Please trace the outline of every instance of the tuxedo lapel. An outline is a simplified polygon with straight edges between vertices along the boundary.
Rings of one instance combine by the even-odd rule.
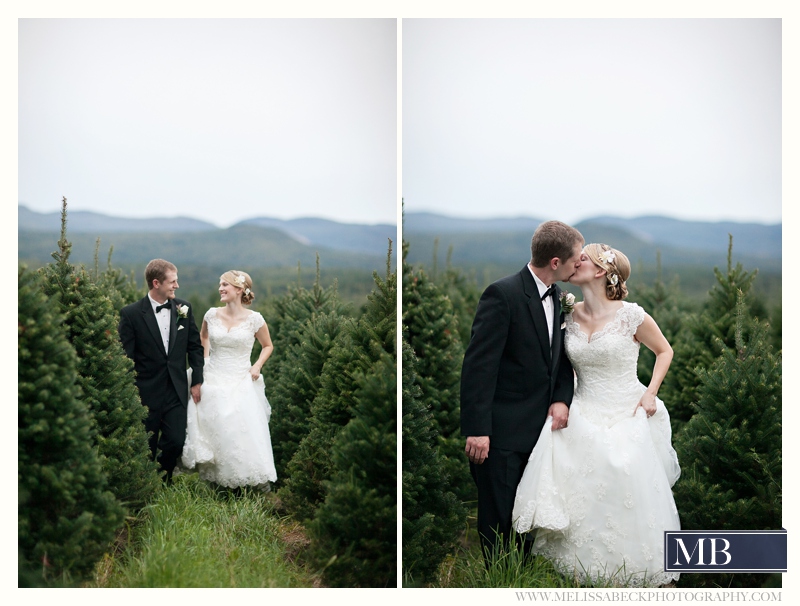
[[[159,327],[149,297],[146,295],[142,301],[141,310],[144,320],[144,322],[154,339],[156,347],[156,349],[166,355]]]
[[[170,300],[170,320],[169,343],[168,347],[169,347],[168,355],[172,353],[176,339],[177,331],[177,307],[174,302],[174,300]]]
[[[558,358],[562,343],[561,318],[561,289],[556,285],[556,296],[554,302],[554,319],[553,326],[552,349],[552,357],[554,362]]]
[[[537,339],[541,347],[544,358],[549,367],[552,362],[550,339],[548,333],[546,316],[542,304],[538,289],[527,265],[521,272],[524,293],[528,299],[528,308],[534,324]]]

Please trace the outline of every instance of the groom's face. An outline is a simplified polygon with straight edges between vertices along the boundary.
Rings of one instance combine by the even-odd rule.
[[[568,281],[575,273],[581,265],[581,260],[582,248],[581,244],[576,242],[571,257],[560,264],[555,277],[556,281]]]
[[[155,290],[162,300],[175,298],[175,290],[179,289],[177,271],[167,271],[163,281],[154,280]]]

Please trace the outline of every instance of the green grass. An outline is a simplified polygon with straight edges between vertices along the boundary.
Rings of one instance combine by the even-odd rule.
[[[277,514],[274,495],[246,488],[239,494],[213,487],[192,474],[175,476],[174,484],[161,490],[153,502],[141,511],[128,530],[129,539],[116,554],[108,554],[98,566],[92,587],[313,587],[320,586],[319,575],[305,569],[301,561],[303,551],[309,543],[301,526]]]
[[[513,549],[503,552],[492,560],[488,567],[484,563],[475,525],[477,512],[473,510],[469,525],[462,538],[461,543],[455,552],[446,558],[440,567],[436,587],[451,588],[551,588],[559,589],[586,588],[609,588],[624,587],[629,584],[623,569],[605,578],[596,579],[595,583],[581,584],[578,578],[571,578],[558,572],[546,558],[539,556],[525,558],[519,550]],[[413,580],[407,579],[409,585],[413,585]],[[515,540],[512,535],[512,545]]]
[[[520,551],[512,549],[496,557],[487,568],[484,563],[476,528],[474,526],[476,519],[474,514],[457,550],[446,558],[440,567],[435,587],[450,588],[498,588],[521,587],[573,588],[581,586],[557,572],[549,561],[542,557],[524,558]]]

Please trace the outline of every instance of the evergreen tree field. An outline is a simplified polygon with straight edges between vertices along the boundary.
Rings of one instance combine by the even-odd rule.
[[[150,545],[130,538],[143,537],[158,542],[162,530],[138,526],[170,524],[169,520],[147,513],[161,499],[203,498],[204,490],[188,495],[180,477],[174,486],[162,487],[148,447],[142,421],[145,412],[134,383],[133,363],[123,353],[117,333],[119,308],[143,296],[133,279],[110,265],[102,272],[96,257],[93,271],[70,263],[71,245],[66,236],[66,200],[62,215],[62,232],[53,261],[34,274],[19,271],[19,585],[106,585],[102,576],[129,561],[156,567],[160,555],[144,553]],[[263,369],[273,412],[271,425],[282,490],[258,497],[251,491],[230,492],[230,499],[269,503],[268,515],[282,528],[289,528],[281,551],[303,559],[299,564],[331,586],[393,587],[397,579],[396,558],[396,337],[397,273],[391,269],[391,246],[384,280],[373,274],[375,289],[357,315],[339,299],[336,284],[322,289],[319,277],[310,289],[291,285],[282,298],[263,297],[258,301],[272,333],[275,352]],[[180,577],[163,570],[143,570],[134,575],[112,573],[117,582],[138,578],[149,584]],[[205,519],[188,521],[204,529]],[[211,554],[193,554],[205,563]],[[200,482],[192,473],[186,486]],[[217,304],[218,294],[212,293],[208,303]],[[206,511],[200,502],[191,511]],[[275,557],[264,553],[259,562]],[[213,582],[225,583],[224,573]],[[195,574],[190,583],[203,583]],[[253,356],[260,352],[255,342]]]
[[[18,514],[19,586],[69,584],[86,578],[106,549],[123,519],[123,509],[110,491],[96,443],[95,424],[79,385],[78,358],[66,335],[59,307],[42,293],[41,285],[35,275],[20,268],[18,279]]]
[[[70,245],[66,238],[66,199],[62,211],[62,230],[58,251],[53,254],[54,262],[41,269],[44,294],[58,302],[60,311],[64,314],[68,337],[78,356],[78,383],[83,393],[83,399],[93,416],[96,429],[96,443],[111,490],[122,504],[132,510],[142,506],[160,485],[156,463],[152,459],[143,422],[147,412],[141,401],[134,381],[133,362],[125,355],[118,337],[118,314],[108,293],[111,288],[107,283],[104,289],[95,283],[88,271],[69,263]]]
[[[781,389],[782,385],[781,354],[773,351],[764,326],[746,321],[747,309],[741,298],[737,306],[734,348],[725,348],[710,368],[699,370],[697,411],[678,435],[674,445],[684,470],[673,491],[683,527],[688,530],[766,530],[782,528],[782,493],[781,489],[782,457]],[[706,586],[762,586],[765,575],[704,575],[695,575],[694,583]],[[746,323],[751,327],[747,343],[743,334]]]
[[[466,508],[450,488],[451,482],[443,464],[443,457],[438,447],[438,437],[431,413],[422,402],[422,392],[417,382],[417,365],[413,350],[404,337],[403,346],[402,369],[403,373],[402,394],[403,401],[402,422],[403,471],[402,476],[403,518],[403,586],[423,585],[435,580],[440,564],[448,554],[452,552],[466,524]]]

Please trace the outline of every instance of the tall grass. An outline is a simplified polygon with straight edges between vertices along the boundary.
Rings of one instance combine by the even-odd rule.
[[[447,557],[440,567],[437,582],[437,587],[466,588],[536,588],[540,587],[557,588],[573,588],[581,586],[557,572],[549,561],[539,556],[524,556],[520,550],[513,548],[506,550],[496,547],[492,558],[487,567],[484,561],[477,532],[474,523],[477,518],[473,515],[463,537],[462,543],[455,553]],[[512,536],[511,541],[512,546],[516,541],[516,537]]]
[[[471,523],[466,530],[461,544],[455,553],[448,556],[440,567],[436,586],[456,588],[554,588],[558,589],[571,588],[608,588],[625,587],[631,584],[633,575],[627,575],[623,569],[594,579],[585,579],[582,583],[577,576],[568,576],[558,572],[549,560],[541,556],[525,556],[518,548],[504,549],[497,545],[488,566],[484,561],[476,529]],[[513,530],[510,540],[511,545],[516,544],[517,538]],[[413,586],[413,579],[406,578],[404,585]],[[475,522],[474,515],[470,521]]]
[[[277,515],[270,495],[246,488],[237,493],[212,487],[194,475],[177,475],[173,485],[162,490],[152,504],[143,509],[130,527],[130,542],[117,555],[109,554],[98,567],[93,587],[319,587],[319,575],[307,571],[297,559],[307,543],[301,526]]]

